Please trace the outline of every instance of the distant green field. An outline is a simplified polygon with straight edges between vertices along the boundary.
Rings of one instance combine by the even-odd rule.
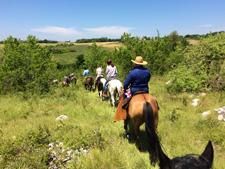
[[[66,49],[64,50],[74,49],[77,51],[75,52],[65,52],[61,54],[53,54],[53,60],[55,60],[62,64],[70,64],[75,62],[76,61],[76,57],[81,54],[87,54],[87,53],[89,49],[88,47],[92,45],[94,43],[72,43],[74,44],[73,46],[61,47],[56,47],[54,48],[61,49]],[[112,51],[115,50],[115,47],[121,46],[123,45],[119,42],[100,42],[95,44],[102,47],[103,49]],[[55,46],[58,44],[62,44],[60,43],[41,43],[38,45],[43,46]],[[1,56],[1,52],[3,48],[3,44],[0,44],[0,58]]]
[[[76,50],[76,52],[71,52],[60,54],[53,54],[53,60],[55,60],[61,63],[62,64],[70,64],[75,62],[76,61],[76,57],[81,54],[86,54],[88,50],[89,45],[74,45],[76,46],[68,47],[66,48],[75,48]]]

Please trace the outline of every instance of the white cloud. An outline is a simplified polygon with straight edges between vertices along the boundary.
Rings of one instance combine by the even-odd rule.
[[[89,28],[83,29],[89,32],[90,33],[95,34],[99,36],[107,36],[107,37],[111,36],[116,37],[120,37],[125,31],[126,33],[133,29],[133,28],[128,27],[116,26],[104,26],[106,27],[93,28]]]
[[[96,28],[86,28],[82,30],[84,31],[78,31],[73,28],[53,27],[55,26],[51,27],[33,28],[30,30],[36,34],[38,38],[42,39],[46,39],[57,40],[65,41],[69,40],[74,41],[77,39],[81,39],[83,38],[87,39],[96,38],[106,37],[111,38],[120,38],[121,36],[124,32],[128,33],[129,31],[133,29],[133,28],[128,27],[116,26],[108,26]]]
[[[214,25],[208,24],[204,25],[201,25],[197,27],[205,28],[212,27]]]
[[[73,28],[69,28],[55,27],[46,27],[44,28],[39,28],[31,29],[32,31],[37,32],[44,33],[48,33],[57,35],[72,36],[76,35],[80,35],[81,33]]]

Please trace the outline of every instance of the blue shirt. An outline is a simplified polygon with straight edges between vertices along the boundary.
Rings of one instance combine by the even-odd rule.
[[[88,76],[89,74],[89,70],[84,70],[83,74],[84,76]]]
[[[149,82],[151,77],[150,70],[142,66],[138,66],[134,68],[128,75],[124,83],[124,88],[125,90],[128,89],[129,84],[130,86],[131,87],[137,87],[141,88],[148,87],[148,82]]]

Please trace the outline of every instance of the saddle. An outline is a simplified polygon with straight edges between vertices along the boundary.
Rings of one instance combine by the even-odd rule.
[[[119,80],[116,78],[113,78],[109,79],[109,80],[107,84],[112,80]]]
[[[130,100],[131,100],[133,96],[140,94],[143,94],[148,92],[142,91],[138,91],[136,92],[132,95],[131,96],[130,98],[125,99],[122,105],[122,109],[128,110]]]
[[[124,101],[124,99],[121,93],[121,96],[120,101],[117,107],[116,114],[115,112],[114,122],[122,120],[125,120],[127,117],[127,112],[129,104],[130,101],[132,97],[138,94],[146,93],[148,92],[142,91],[137,91],[139,92],[135,92],[129,99],[125,99]]]
[[[105,77],[101,76],[100,76],[95,80],[98,82],[100,82],[100,79]]]

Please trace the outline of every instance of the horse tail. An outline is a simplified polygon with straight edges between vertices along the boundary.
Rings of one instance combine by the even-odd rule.
[[[148,149],[151,160],[151,164],[153,165],[157,162],[159,157],[157,152],[161,150],[159,139],[155,131],[154,123],[153,110],[151,104],[149,102],[145,102],[143,106],[143,112],[145,123],[145,129],[147,137],[148,147],[149,145]]]

